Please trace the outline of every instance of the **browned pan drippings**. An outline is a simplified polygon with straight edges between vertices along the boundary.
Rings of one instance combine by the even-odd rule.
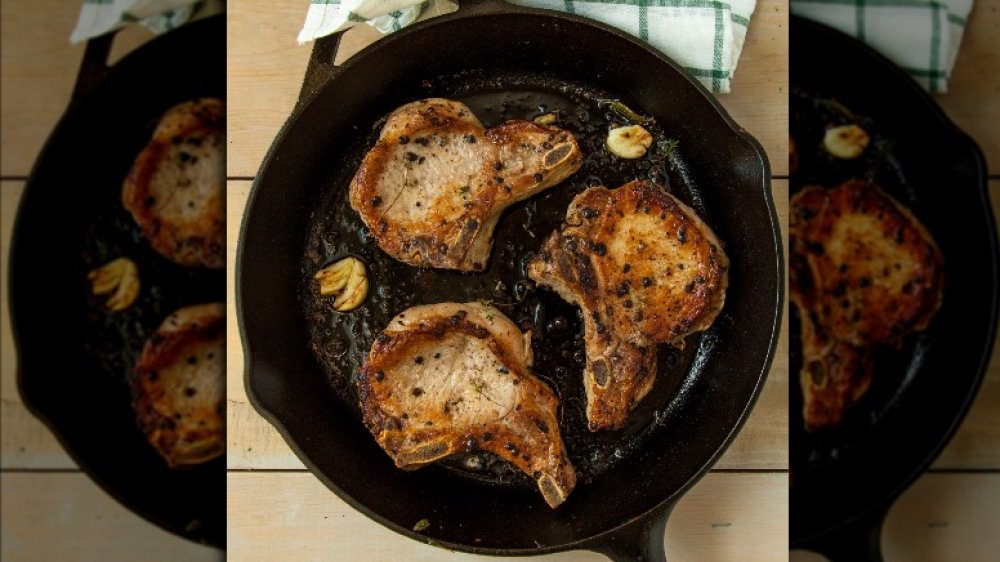
[[[141,287],[138,299],[128,308],[119,312],[108,312],[103,305],[105,298],[91,296],[85,273],[76,281],[87,304],[85,343],[87,350],[100,362],[108,376],[129,383],[133,365],[146,340],[169,314],[185,305],[225,301],[224,271],[184,267],[170,261],[152,249],[136,223],[121,204],[120,186],[114,184],[94,190],[93,196],[102,200],[95,204],[92,218],[87,225],[81,255],[86,271],[91,270],[119,257],[127,257],[137,264]]]
[[[659,349],[659,370],[653,390],[632,413],[629,424],[622,432],[588,432],[581,374],[585,359],[580,311],[549,290],[538,288],[527,278],[526,265],[548,235],[561,224],[571,199],[589,186],[602,185],[615,187],[637,178],[651,178],[689,204],[711,224],[697,192],[687,188],[692,183],[684,180],[683,145],[667,155],[653,148],[639,160],[622,160],[611,155],[604,145],[608,129],[628,122],[601,100],[615,98],[613,94],[543,76],[470,73],[425,81],[426,97],[445,97],[466,103],[487,128],[511,119],[530,119],[553,111],[559,116],[556,125],[574,133],[585,156],[582,168],[565,182],[512,207],[499,221],[488,268],[478,275],[410,267],[390,257],[379,249],[347,201],[348,184],[362,156],[376,140],[382,123],[377,123],[355,145],[348,164],[328,186],[326,199],[318,203],[312,216],[302,268],[302,299],[311,330],[311,347],[327,373],[331,387],[350,408],[358,409],[354,383],[358,368],[374,339],[394,315],[411,306],[445,301],[464,302],[484,299],[500,309],[522,329],[533,333],[534,372],[556,390],[561,402],[560,414],[563,437],[581,482],[589,482],[639,447],[657,423],[656,411],[667,405],[691,364],[703,334],[691,337],[684,352],[662,345]],[[319,297],[311,278],[314,271],[346,255],[359,256],[367,265],[372,293],[360,308],[345,314],[333,311],[332,300]],[[479,453],[451,458],[441,463],[466,476],[494,482],[534,487],[534,483],[515,468],[491,455]],[[671,134],[652,122],[644,124],[658,142],[669,139]]]

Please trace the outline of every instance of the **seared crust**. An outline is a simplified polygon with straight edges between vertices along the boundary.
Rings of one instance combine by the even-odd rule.
[[[377,142],[364,159],[351,184],[350,201],[383,250],[395,258],[413,266],[476,271],[485,269],[491,248],[493,230],[500,215],[506,207],[561,182],[581,166],[582,156],[574,138],[569,132],[524,121],[514,121],[486,130],[464,104],[443,99],[426,99],[402,106],[389,116]]]
[[[538,283],[550,286],[564,298],[584,309],[587,362],[583,375],[588,399],[588,418],[591,430],[622,428],[630,411],[648,392],[656,376],[656,343],[666,343],[683,348],[685,336],[709,328],[723,306],[728,279],[728,259],[714,233],[690,208],[649,181],[634,181],[612,190],[602,187],[591,188],[574,198],[562,228],[547,239],[538,255],[529,265],[529,276]]]
[[[561,505],[575,485],[576,477],[562,441],[557,416],[558,401],[554,393],[531,373],[530,334],[524,334],[496,308],[479,303],[442,303],[411,308],[398,315],[378,337],[359,373],[359,394],[365,424],[399,468],[414,469],[455,453],[485,451],[498,455],[534,478],[550,507]]]
[[[813,319],[807,315],[802,318],[803,367],[799,375],[803,396],[803,408],[806,431],[837,427],[843,420],[847,412],[868,390],[872,376],[872,353],[870,348],[854,346],[831,338],[818,327]]]
[[[225,109],[222,100],[203,98],[177,105],[166,112],[157,126],[149,143],[136,159],[123,185],[122,201],[141,228],[152,247],[167,258],[187,267],[223,268],[225,263]]]
[[[794,298],[807,309],[814,310],[819,324],[832,338],[858,346],[877,344],[897,344],[907,334],[925,329],[939,308],[943,294],[943,259],[932,237],[912,213],[876,186],[860,180],[852,180],[836,188],[807,187],[793,197],[790,221],[791,285]]]
[[[851,180],[835,188],[808,187],[791,198],[790,235],[790,277],[791,299],[801,314],[804,364],[800,377],[807,431],[839,426],[850,407],[866,393],[872,378],[872,347],[879,344],[898,345],[906,335],[926,329],[942,303],[944,282],[943,259],[932,237],[911,212],[875,185],[861,180]]]
[[[225,392],[225,311],[222,302],[182,308],[169,316],[146,343],[137,361],[132,385],[134,406],[139,426],[151,443],[172,468],[200,464],[223,454],[225,450],[224,396]]]

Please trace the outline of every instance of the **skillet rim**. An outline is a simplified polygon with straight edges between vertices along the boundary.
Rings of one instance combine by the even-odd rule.
[[[256,411],[275,428],[307,469],[342,500],[354,509],[392,531],[422,543],[475,554],[508,556],[541,554],[580,549],[593,550],[627,528],[648,522],[657,514],[668,512],[680,497],[704,476],[728,448],[745,423],[757,400],[770,372],[781,331],[785,292],[785,270],[782,235],[772,196],[770,164],[762,145],[730,116],[715,97],[679,65],[658,50],[626,33],[597,21],[567,13],[503,4],[503,12],[469,13],[462,10],[411,25],[367,46],[337,67],[331,79],[299,101],[279,130],[261,162],[255,177],[242,214],[235,264],[234,285],[237,320],[244,361],[243,385],[248,399]],[[599,533],[567,543],[530,548],[492,548],[438,540],[399,525],[385,518],[344,491],[304,454],[283,422],[265,406],[254,390],[253,373],[256,360],[248,338],[244,312],[243,284],[246,280],[243,275],[248,219],[253,213],[262,182],[278,151],[307,108],[333,84],[338,76],[362,64],[389,42],[401,40],[439,25],[467,18],[495,17],[530,16],[592,27],[625,41],[655,57],[659,65],[672,68],[677,79],[685,81],[711,106],[714,112],[739,140],[748,145],[761,169],[760,186],[768,214],[771,235],[766,250],[774,252],[775,309],[768,329],[770,333],[767,352],[756,379],[752,394],[748,396],[736,422],[722,442],[717,445],[705,464],[685,483],[650,509]]]
[[[204,528],[190,530],[183,525],[176,525],[161,514],[140,507],[124,495],[113,481],[96,471],[91,463],[84,460],[77,447],[72,446],[61,429],[38,403],[25,384],[26,370],[38,371],[36,367],[27,370],[24,363],[37,364],[37,356],[29,357],[25,350],[23,328],[27,323],[19,312],[24,307],[16,302],[14,286],[21,286],[23,282],[13,283],[15,262],[25,261],[19,257],[28,247],[24,241],[25,202],[37,179],[38,172],[52,157],[52,146],[61,138],[67,135],[67,128],[83,116],[96,97],[104,95],[108,82],[149,58],[153,52],[170,51],[165,46],[184,40],[186,36],[200,37],[221,26],[217,32],[224,32],[225,12],[195,20],[161,35],[153,37],[108,67],[107,72],[96,86],[78,99],[69,99],[67,106],[47,137],[33,163],[26,180],[12,226],[8,258],[6,295],[10,321],[10,329],[15,355],[17,391],[23,405],[56,439],[62,449],[76,466],[79,473],[83,474],[125,509],[161,529],[183,539],[222,551],[226,549],[225,535],[219,537],[205,532]],[[224,463],[221,470],[225,471],[224,456],[204,463],[198,468],[203,469],[213,463]],[[112,30],[108,34],[115,34],[119,30]]]
[[[990,315],[984,348],[966,394],[959,408],[954,411],[939,441],[928,448],[925,457],[894,485],[879,493],[877,497],[852,510],[853,515],[831,526],[820,529],[814,524],[800,535],[793,534],[796,524],[789,525],[789,547],[805,547],[810,541],[848,529],[855,524],[867,523],[873,515],[880,521],[884,520],[886,510],[921,476],[948,445],[963,422],[980,389],[994,350],[1000,315],[1000,288],[995,281],[1000,281],[1000,243],[997,238],[996,222],[989,197],[989,177],[985,157],[975,140],[955,124],[931,94],[892,61],[866,44],[830,26],[796,15],[789,15],[789,41],[790,53],[795,51],[792,44],[793,29],[798,28],[797,35],[804,36],[811,33],[813,37],[823,36],[827,40],[848,44],[883,68],[886,74],[886,81],[906,86],[909,93],[927,109],[928,114],[951,135],[950,141],[962,145],[962,151],[974,160],[977,177],[976,193],[986,228],[992,235],[987,242],[990,252],[989,272],[995,282],[990,298]],[[792,78],[794,65],[789,61],[789,89],[796,87]],[[794,504],[789,497],[790,518],[796,515],[790,511]],[[791,386],[789,392],[800,392]],[[790,494],[795,490],[793,486],[788,489]],[[806,51],[799,49],[801,57]]]

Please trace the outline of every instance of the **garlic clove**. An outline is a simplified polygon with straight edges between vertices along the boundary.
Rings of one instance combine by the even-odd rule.
[[[624,159],[636,159],[642,157],[653,143],[653,137],[644,127],[637,125],[631,125],[629,126],[618,127],[609,131],[606,141],[606,145],[609,151],[613,154]]]
[[[854,159],[861,155],[867,147],[870,141],[869,135],[859,126],[853,124],[835,127],[827,130],[824,136],[823,145],[826,151],[836,158],[845,159]]]
[[[319,285],[319,291],[322,296],[334,296],[333,306],[337,310],[343,312],[352,310],[360,305],[368,295],[369,285],[365,266],[362,261],[354,257],[346,257],[318,271],[314,276]]]
[[[533,122],[540,125],[547,126],[554,124],[557,120],[556,114],[550,112],[538,116],[533,119]]]
[[[133,304],[137,298],[141,287],[137,265],[127,257],[120,257],[88,273],[88,279],[91,285],[92,295],[99,296],[109,295],[105,303],[106,308],[112,312],[116,312],[124,310]]]

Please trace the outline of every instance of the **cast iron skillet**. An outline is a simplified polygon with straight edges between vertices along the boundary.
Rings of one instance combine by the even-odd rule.
[[[121,187],[134,159],[148,141],[159,118],[170,106],[201,96],[225,97],[225,23],[223,15],[188,24],[147,43],[110,68],[105,64],[114,35],[108,34],[89,43],[70,107],[47,142],[29,178],[15,224],[10,257],[10,300],[13,332],[18,351],[18,385],[25,405],[50,428],[73,459],[91,478],[126,507],[163,528],[189,539],[222,548],[225,544],[225,462],[222,458],[189,470],[170,470],[137,427],[127,380],[129,370],[144,341],[171,311],[186,305],[225,299],[224,271],[196,271],[173,264],[152,250],[121,203]],[[143,289],[137,302],[127,311],[113,315],[104,313],[100,301],[90,298],[86,275],[89,270],[123,254],[137,262]]]
[[[792,547],[816,550],[833,560],[881,560],[880,539],[881,526],[893,501],[931,464],[961,422],[977,390],[991,353],[997,320],[998,260],[995,225],[988,199],[985,164],[977,145],[948,119],[928,94],[895,65],[854,39],[822,25],[793,17],[790,38],[792,102],[792,130],[801,154],[818,141],[809,119],[817,116],[803,100],[803,94],[837,101],[857,115],[869,118],[879,162],[871,171],[804,161],[790,179],[793,192],[809,184],[835,186],[851,175],[868,174],[915,212],[936,239],[946,260],[945,294],[942,307],[926,333],[911,336],[899,353],[887,352],[877,365],[872,388],[836,432],[806,435],[803,429],[799,385],[793,385],[790,403],[792,488],[790,537]],[[798,321],[793,309],[791,369],[794,374],[801,369]]]
[[[574,16],[513,7],[500,2],[463,2],[461,11],[406,28],[375,43],[337,69],[331,66],[337,38],[317,42],[303,88],[303,100],[272,146],[253,187],[243,224],[237,258],[237,303],[246,359],[246,386],[253,405],[278,428],[305,464],[342,499],[383,525],[422,542],[474,553],[524,555],[588,548],[621,560],[663,560],[663,530],[672,507],[722,453],[748,414],[769,369],[779,328],[783,273],[779,230],[770,195],[768,164],[759,144],[726,115],[714,98],[672,62],[640,42],[610,28]],[[732,265],[725,309],[708,333],[690,338],[679,367],[661,370],[657,379],[670,390],[647,407],[643,438],[617,452],[621,458],[589,482],[582,482],[559,510],[550,510],[533,487],[468,477],[440,464],[410,472],[398,471],[361,423],[355,407],[333,390],[353,373],[326,371],[309,349],[312,326],[304,310],[309,232],[341,200],[378,119],[403,103],[431,95],[452,95],[469,100],[498,95],[515,82],[519,91],[551,90],[553,83],[579,83],[616,94],[679,140],[680,154],[670,175],[672,191],[692,200],[724,242]],[[480,298],[490,297],[490,288],[476,276],[427,272],[407,304],[452,300],[435,288],[435,280],[448,279],[454,298],[467,298],[481,284]],[[328,240],[335,252],[368,252],[369,268],[380,269],[390,262],[361,232],[342,229]],[[355,365],[380,325],[374,320],[359,339],[331,339],[328,344],[352,349]],[[531,318],[535,350],[562,342],[551,335],[545,341],[541,322]],[[531,205],[530,201],[507,212],[497,232],[507,232]],[[487,276],[501,264],[506,234],[498,234]],[[465,86],[477,83],[475,70],[492,77],[471,92]],[[369,318],[364,308],[346,317],[362,323]],[[566,378],[578,380],[580,370],[568,361]],[[558,223],[552,222],[536,236],[535,247]],[[376,279],[373,293],[393,277]]]

